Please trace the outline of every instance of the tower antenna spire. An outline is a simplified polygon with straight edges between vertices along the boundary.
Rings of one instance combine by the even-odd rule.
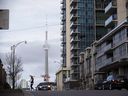
[[[47,32],[48,28],[47,19],[47,14],[46,17],[46,41],[48,38],[47,34],[48,36],[48,30]]]

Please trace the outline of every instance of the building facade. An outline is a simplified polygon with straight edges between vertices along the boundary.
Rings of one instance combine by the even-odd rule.
[[[62,38],[62,42],[61,47],[62,45],[62,62],[63,66],[67,68],[67,75],[68,80],[66,80],[64,85],[67,86],[71,85],[69,86],[75,85],[74,88],[80,86],[80,69],[79,64],[80,66],[79,59],[79,54],[84,51],[84,49],[90,46],[93,42],[94,41],[99,39],[107,33],[107,31],[105,27],[104,28],[104,24],[106,17],[107,16],[103,15],[105,11],[104,10],[104,0],[99,0],[102,2],[100,2],[96,0],[62,0],[61,3],[61,12],[62,16],[61,20],[62,28],[61,32]],[[70,76],[69,74],[70,72]]]
[[[96,56],[96,47],[97,41],[96,41],[92,43],[90,47],[87,47],[82,53],[81,51],[80,58],[80,72],[81,86],[82,88],[80,89],[94,89],[95,80],[94,73],[95,75],[95,70]],[[81,59],[82,57],[82,61]]]
[[[103,74],[98,74],[95,76],[98,80],[97,76],[101,75],[102,79],[106,79],[105,78],[110,72],[113,73],[114,76],[123,75],[127,77],[128,79],[128,64],[127,66],[128,60],[128,42],[127,44],[128,36],[128,0],[122,0],[124,1],[118,0],[105,0],[105,2],[107,1],[105,8],[105,14],[109,15],[105,22],[105,25],[108,29],[109,33],[107,34],[98,41],[96,47],[97,54],[96,57],[96,71],[100,73],[105,73]]]
[[[57,91],[61,91],[65,89],[64,82],[66,81],[68,74],[67,73],[68,71],[66,67],[61,66],[61,67],[56,73],[56,81],[57,87]]]
[[[104,10],[105,4],[104,0],[93,0],[95,1],[94,4],[94,8],[95,12],[94,10],[95,14],[94,12],[95,24],[95,33],[96,31],[95,36],[95,40],[98,40],[104,36],[107,32],[107,28],[105,26],[105,21],[107,17],[107,14],[105,14],[105,8]]]
[[[81,76],[83,75],[80,75],[81,80],[84,77],[86,78],[81,81],[86,83],[84,83],[84,89],[92,89],[94,88],[94,84],[99,80],[105,80],[107,76],[110,73],[114,73],[112,74],[116,76],[121,75],[126,76],[128,79],[128,64],[127,66],[128,60],[128,42],[127,44],[128,36],[128,0],[122,0],[124,1],[118,0],[104,0],[104,2],[103,2],[105,7],[104,12],[106,18],[105,22],[105,26],[107,29],[108,33],[98,40],[91,44],[91,46],[85,49],[84,54],[84,62],[82,63],[80,62],[80,73],[85,75]],[[96,27],[97,29],[97,25],[96,23]],[[84,69],[81,68],[84,67]],[[103,32],[102,30],[101,32]]]
[[[61,51],[62,55],[61,53],[62,61],[63,66],[66,66],[66,0],[62,0],[61,3],[61,15],[62,13],[61,22],[61,26],[62,24],[61,31],[61,37],[62,35],[61,42],[62,40],[61,44],[62,48],[62,53]]]
[[[70,21],[70,25],[71,33],[70,31],[71,42],[70,40],[71,50],[70,48],[71,52],[71,80],[76,80],[76,82],[79,81],[80,76],[79,63],[79,56],[80,52],[84,51],[85,48],[89,46],[90,46],[91,43],[95,40],[95,36],[94,21],[94,0],[71,0],[70,3],[70,16],[71,14]]]
[[[61,61],[62,65],[60,69],[56,72],[56,78],[57,86],[57,90],[61,91],[64,90],[65,86],[64,83],[70,76],[70,21],[69,23],[70,19],[70,9],[69,9],[70,7],[69,2],[70,4],[70,0],[61,0],[61,16],[62,14],[61,21],[61,26],[62,24],[61,31],[61,38],[62,36],[61,41],[62,41],[61,44],[62,50],[61,54],[62,53],[61,55],[62,59]]]

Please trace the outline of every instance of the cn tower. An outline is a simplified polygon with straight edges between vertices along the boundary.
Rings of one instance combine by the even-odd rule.
[[[50,79],[49,75],[48,62],[48,47],[49,49],[48,45],[48,41],[47,43],[48,37],[48,32],[46,28],[46,34],[45,39],[46,37],[45,42],[45,43],[43,47],[44,47],[45,57],[45,74],[43,75],[44,79],[44,81],[49,82],[49,77]],[[47,28],[47,23],[46,26]]]

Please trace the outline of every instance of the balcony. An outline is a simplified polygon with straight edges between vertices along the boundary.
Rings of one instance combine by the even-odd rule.
[[[78,7],[77,6],[73,7],[75,6],[71,7],[70,13],[76,13],[78,9]]]
[[[70,4],[71,6],[75,4],[77,4],[78,0],[70,0]]]
[[[62,40],[62,44],[66,44],[66,43],[65,39],[63,42]]]
[[[63,4],[64,4],[64,0],[61,0],[60,3]]]
[[[76,22],[72,22],[70,26],[70,28],[75,28],[80,25],[81,24],[79,24]]]
[[[81,40],[77,37],[73,38],[72,38],[70,42],[72,43],[79,42]]]
[[[80,34],[80,32],[78,32],[77,28],[76,30],[72,30],[70,34],[71,36]]]
[[[107,27],[111,26],[115,26],[115,25],[117,21],[117,15],[115,14],[116,15],[111,15],[105,22],[105,26]]]
[[[66,42],[66,40],[63,36],[61,39],[62,42]]]
[[[110,58],[105,60],[105,65],[103,66],[106,66],[112,64],[113,60],[112,57]]]
[[[77,63],[73,63],[72,61],[71,66],[71,67],[75,67],[80,65]]]
[[[114,13],[114,10],[115,12],[117,8],[117,4],[116,1],[113,1],[111,2],[107,5],[105,9],[105,13],[111,12],[109,13]]]
[[[104,49],[105,52],[110,51],[112,48],[112,44],[111,43],[107,45],[106,46]]]
[[[66,17],[64,16],[62,16],[61,19],[61,21],[66,21]]]
[[[64,22],[62,21],[59,23],[62,25],[64,25]]]
[[[60,29],[60,30],[65,31],[66,31],[66,27],[64,26],[63,25]]]
[[[75,51],[80,49],[79,46],[72,46],[71,49],[71,51]]]
[[[61,36],[66,35],[66,31],[64,30],[61,31]]]
[[[113,58],[111,57],[112,58],[105,59],[104,62],[103,62],[100,64],[98,65],[101,65],[96,67],[99,69],[100,69],[104,68],[109,65],[113,64]]]
[[[64,58],[66,55],[66,53],[62,53],[61,56],[62,57]]]
[[[70,21],[72,21],[76,20],[79,16],[76,14],[72,14],[70,18]]]
[[[62,10],[61,12],[60,10],[60,14],[64,15],[64,11]]]
[[[77,54],[71,54],[71,59],[75,59],[79,58],[79,55]]]
[[[62,37],[66,35],[66,31],[64,29],[63,31],[62,29],[61,34]]]
[[[61,6],[61,10],[66,10],[66,6],[64,4]]]
[[[79,70],[74,69],[76,70],[72,69],[71,72],[71,74],[78,74],[79,72]]]

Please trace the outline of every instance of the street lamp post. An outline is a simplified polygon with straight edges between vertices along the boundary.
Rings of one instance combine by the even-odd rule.
[[[12,74],[13,72],[12,81],[13,85],[12,86],[14,90],[15,88],[15,75],[14,77],[15,73],[15,68],[14,70],[15,64],[15,53],[16,47],[22,43],[25,43],[26,45],[27,41],[22,41],[16,44],[11,46],[11,54],[12,66],[12,72],[13,70]]]

